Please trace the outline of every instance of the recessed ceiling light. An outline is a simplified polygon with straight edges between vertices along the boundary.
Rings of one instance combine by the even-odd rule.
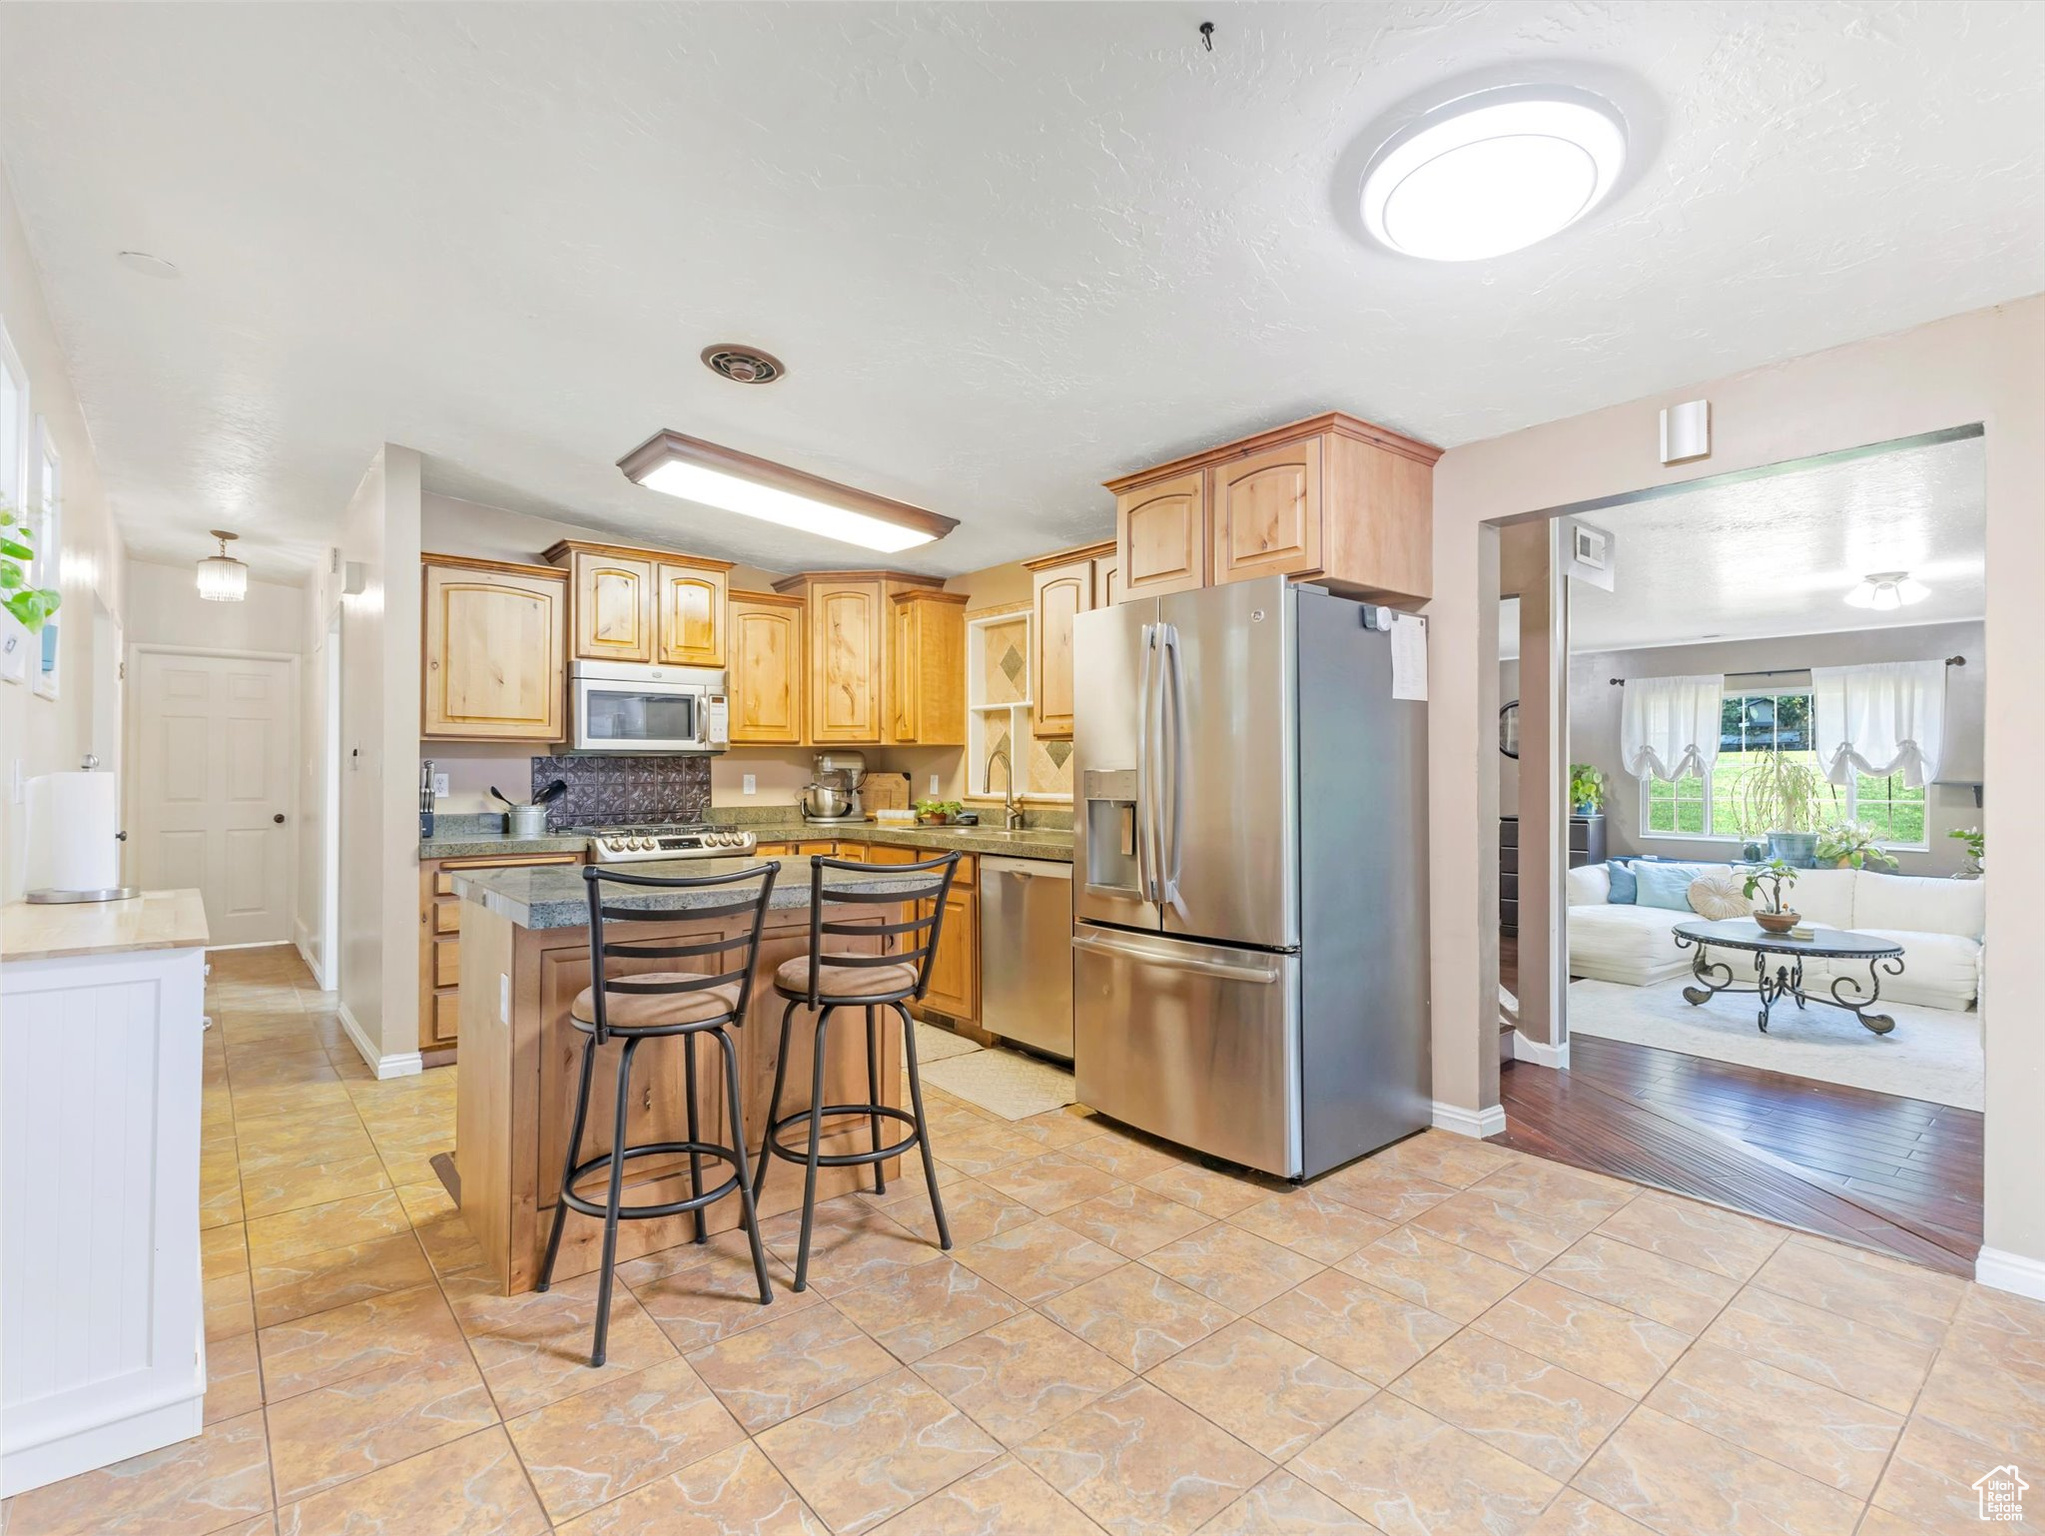
[[[1848,605],[1881,611],[1888,611],[1919,602],[1930,595],[1929,588],[1911,578],[1906,571],[1870,573],[1846,594],[1844,600]]]
[[[897,552],[939,539],[956,526],[956,520],[762,459],[670,431],[660,432],[619,461],[619,468],[635,483],[670,495],[881,552]]]
[[[1396,251],[1435,261],[1472,261],[1518,251],[1558,232],[1586,214],[1609,194],[1625,163],[1626,135],[1617,110],[1596,96],[1560,87],[1515,87],[1468,96],[1430,113],[1382,147],[1363,180],[1362,215],[1370,235]]]
[[[163,258],[141,251],[125,250],[117,253],[117,261],[130,271],[160,279],[173,279],[180,275],[175,264]]]

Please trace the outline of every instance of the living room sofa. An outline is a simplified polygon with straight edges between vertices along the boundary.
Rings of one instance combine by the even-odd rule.
[[[1849,869],[1801,870],[1787,901],[1812,925],[1858,931],[1902,944],[1904,973],[1880,978],[1882,997],[1899,1002],[1960,1011],[1973,1005],[1982,989],[1985,882],[1874,873]],[[1611,878],[1607,863],[1571,869],[1567,877],[1569,967],[1571,975],[1642,987],[1689,972],[1693,951],[1677,947],[1671,929],[1698,914],[1669,908],[1611,901]],[[1806,961],[1805,982],[1823,984],[1841,973],[1866,979],[1866,963]],[[1752,955],[1727,951],[1713,957],[1732,964],[1737,979],[1751,978]],[[1699,874],[1731,875],[1730,864],[1696,864]]]

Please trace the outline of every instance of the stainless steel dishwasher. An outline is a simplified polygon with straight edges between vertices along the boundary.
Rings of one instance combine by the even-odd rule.
[[[1056,861],[984,856],[980,859],[982,1029],[1038,1051],[1070,1061],[1073,1054],[1073,986],[1071,866]]]

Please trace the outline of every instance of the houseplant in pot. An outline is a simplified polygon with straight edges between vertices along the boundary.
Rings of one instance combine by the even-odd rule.
[[[1870,824],[1843,820],[1829,824],[1820,830],[1815,848],[1816,863],[1822,867],[1865,869],[1894,873],[1901,866],[1878,845],[1879,831]]]
[[[1815,867],[1821,817],[1836,802],[1836,793],[1818,774],[1813,764],[1801,755],[1768,748],[1753,755],[1755,761],[1742,778],[1737,795],[1740,825],[1755,835],[1765,834],[1770,856],[1798,869]]]
[[[1743,893],[1750,901],[1764,886],[1767,891],[1767,906],[1753,913],[1756,924],[1772,934],[1788,933],[1801,919],[1801,914],[1785,906],[1785,891],[1798,879],[1798,870],[1781,857],[1774,857],[1765,864],[1748,871],[1743,886]]]
[[[1968,864],[1953,878],[1968,879],[1981,878],[1985,871],[1985,835],[1980,828],[1953,829],[1946,834],[1950,838],[1962,841],[1967,847]]]
[[[1606,777],[1603,771],[1592,765],[1583,763],[1573,763],[1570,767],[1569,796],[1573,814],[1580,816],[1594,816],[1602,812],[1606,791]]]

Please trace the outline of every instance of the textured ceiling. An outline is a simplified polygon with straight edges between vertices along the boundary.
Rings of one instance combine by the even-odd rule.
[[[1183,5],[0,5],[0,144],[123,528],[139,552],[195,558],[208,525],[238,527],[259,566],[311,558],[381,439],[422,450],[430,488],[782,569],[855,560],[847,547],[769,530],[629,486],[613,460],[660,426],[727,443],[960,518],[957,532],[905,564],[950,573],[1101,534],[1111,523],[1103,477],[1330,406],[1448,446],[2045,288],[2044,7],[2020,5],[1435,3],[1222,6],[1211,55]],[[1428,266],[1364,247],[1352,228],[1359,157],[1433,89],[1540,75],[1603,88],[1627,111],[1644,164],[1592,219],[1537,249],[1473,266]],[[706,343],[737,338],[780,354],[790,377],[765,390],[722,383],[695,360]],[[123,247],[171,258],[184,275],[166,283],[117,266]]]
[[[1582,652],[1979,619],[1985,615],[1985,453],[1978,436],[1694,490],[1613,508],[1587,519],[1617,535],[1614,592],[1575,582],[1570,592],[1570,649]],[[1881,613],[1849,606],[1842,600],[1864,575],[1905,569],[1931,589],[1928,598],[1906,608]],[[1509,601],[1501,616],[1503,655],[1517,655],[1517,605]]]

